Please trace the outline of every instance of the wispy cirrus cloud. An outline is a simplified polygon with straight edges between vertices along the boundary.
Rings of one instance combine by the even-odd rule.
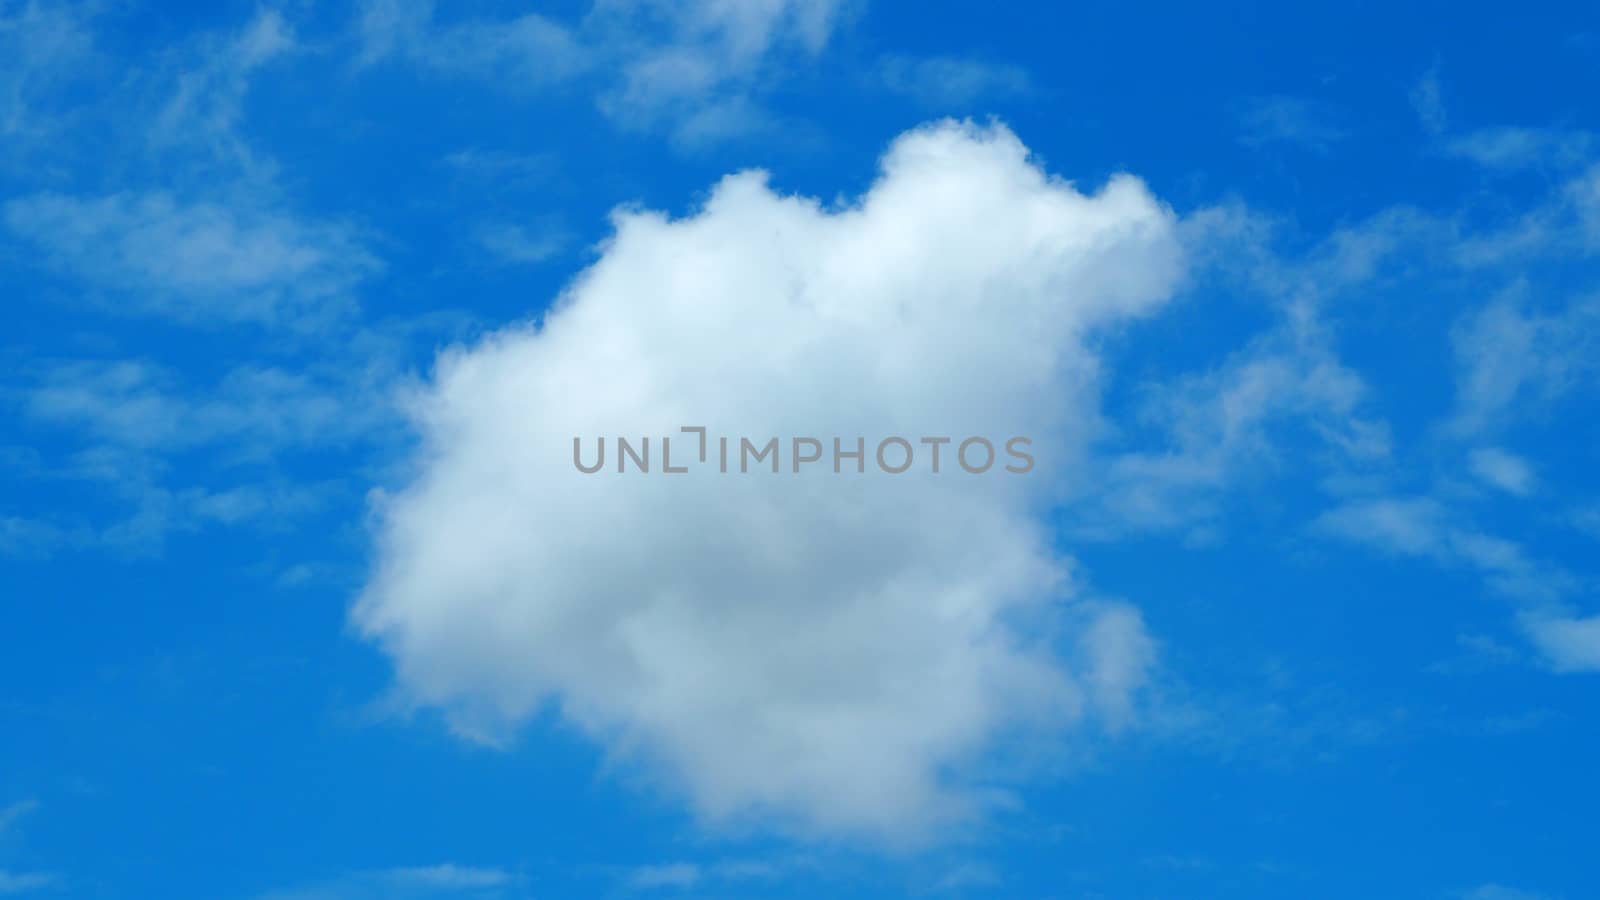
[[[1580,299],[1557,311],[1534,311],[1523,299],[1524,290],[1515,290],[1464,315],[1453,327],[1451,336],[1456,365],[1456,408],[1445,426],[1452,435],[1464,437],[1495,434],[1517,420],[1549,412],[1550,406],[1572,391],[1600,381],[1600,303]]]
[[[1147,388],[1140,413],[1145,428],[1155,433],[1156,447],[1116,453],[1107,461],[1096,509],[1084,522],[1087,533],[1110,537],[1130,531],[1206,528],[1220,519],[1224,498],[1244,482],[1286,477],[1291,463],[1281,448],[1286,444],[1301,446],[1308,437],[1335,459],[1318,461],[1310,471],[1385,459],[1391,450],[1387,425],[1369,409],[1370,390],[1364,379],[1337,359],[1325,334],[1307,320],[1291,321],[1233,354],[1209,371],[1190,374]]]
[[[257,896],[256,900],[396,900],[435,900],[439,898],[477,898],[481,900],[507,900],[528,895],[522,874],[505,868],[442,863],[433,865],[396,867],[352,872],[323,881],[270,890]]]
[[[0,895],[29,894],[51,891],[62,885],[62,879],[54,874],[35,872],[16,872],[0,867]]]
[[[299,47],[292,28],[280,12],[265,8],[237,28],[195,35],[123,64],[128,76],[80,92],[79,104],[95,113],[49,137],[50,156],[60,162],[39,187],[32,171],[0,209],[0,224],[28,253],[15,259],[19,266],[39,265],[84,288],[107,307],[174,318],[186,324],[249,321],[316,331],[347,318],[356,305],[352,288],[381,268],[366,231],[348,222],[301,212],[277,183],[276,163],[249,138],[244,123],[250,85]],[[131,135],[141,136],[111,170],[89,164],[93,147],[109,140],[125,146]]]
[[[307,519],[357,491],[337,478],[306,475],[304,461],[343,452],[372,462],[399,434],[398,393],[405,380],[382,337],[357,335],[351,344],[370,354],[364,361],[300,359],[294,368],[249,363],[233,367],[214,380],[200,383],[171,368],[142,359],[69,359],[29,363],[12,384],[0,388],[0,400],[23,429],[18,436],[67,447],[50,455],[16,447],[8,474],[41,490],[78,484],[98,487],[98,502],[68,513],[49,505],[30,511],[18,506],[0,518],[0,552],[27,558],[49,557],[59,551],[96,548],[137,556],[160,552],[168,536],[216,527],[243,527],[270,532]]]
[[[361,46],[359,61],[367,66],[396,58],[441,75],[488,80],[510,91],[534,91],[579,81],[595,92],[599,109],[622,128],[664,131],[680,144],[690,145],[742,135],[767,127],[771,118],[759,101],[766,73],[818,55],[845,14],[843,0],[780,0],[764,3],[734,4],[714,2],[664,3],[653,0],[603,0],[574,22],[533,13],[511,18],[441,18],[430,4],[404,4],[388,0],[369,0],[361,7],[356,27]]]
[[[1520,497],[1525,497],[1534,491],[1537,479],[1532,467],[1527,461],[1499,447],[1484,447],[1472,451],[1469,457],[1469,465],[1474,475],[1487,484],[1498,489]]]
[[[1026,94],[1034,87],[1025,69],[1016,65],[990,62],[979,59],[956,56],[940,56],[920,57],[896,54],[885,57],[879,64],[878,75],[884,87],[893,92],[907,96],[928,107],[944,112],[972,112],[970,107],[978,103]]]
[[[88,283],[124,304],[187,321],[248,320],[298,327],[320,327],[349,314],[355,302],[350,289],[379,268],[379,261],[365,249],[358,230],[342,223],[306,220],[277,209],[203,199],[185,200],[164,192],[127,192],[94,197],[47,193],[14,198],[3,205],[4,224],[14,235],[36,247],[45,261],[59,273]]]
[[[1279,95],[1249,99],[1243,104],[1238,115],[1241,130],[1239,140],[1248,147],[1262,147],[1275,144],[1297,145],[1318,153],[1328,153],[1333,146],[1347,137],[1346,129],[1337,124],[1333,112],[1322,104],[1309,99]]]
[[[1310,517],[1306,535],[1355,543],[1391,556],[1417,558],[1479,577],[1490,592],[1518,601],[1517,623],[1550,665],[1566,672],[1583,668],[1588,637],[1581,611],[1584,577],[1539,557],[1525,540],[1512,540],[1471,524],[1499,511],[1487,504],[1526,501],[1544,492],[1539,460],[1505,449],[1507,438],[1526,424],[1555,421],[1600,378],[1591,361],[1600,332],[1590,296],[1536,296],[1531,285],[1547,266],[1580,265],[1592,256],[1592,173],[1585,173],[1523,200],[1498,224],[1486,224],[1463,211],[1394,206],[1334,230],[1309,246],[1286,254],[1274,245],[1277,224],[1235,205],[1200,211],[1187,220],[1190,253],[1226,285],[1262,297],[1279,316],[1277,326],[1203,370],[1145,384],[1106,444],[1107,455],[1094,504],[1079,507],[1080,535],[1104,539],[1133,531],[1176,530],[1198,540],[1216,540],[1228,499],[1250,484],[1284,484],[1309,476],[1330,507]],[[1337,317],[1370,294],[1463,277],[1478,283],[1502,278],[1507,288],[1455,318],[1442,318],[1444,368],[1454,376],[1453,404],[1422,435],[1402,440],[1386,418],[1385,395],[1372,390],[1370,377],[1341,359]]]
[[[36,810],[40,804],[35,800],[28,799],[15,802],[0,808],[0,834],[10,831],[21,821]]]
[[[1409,98],[1424,130],[1430,134],[1441,134],[1448,126],[1449,118],[1444,98],[1439,65],[1436,63],[1415,83],[1409,93]]]
[[[77,81],[90,66],[94,47],[88,7],[63,3],[42,3],[35,0],[0,3],[0,57],[8,61],[0,70],[0,132],[12,142],[41,139],[56,130],[54,119],[59,110],[57,93],[65,86]]]
[[[444,74],[495,79],[511,90],[533,90],[567,80],[589,70],[597,60],[569,26],[535,12],[508,19],[466,19],[445,24],[435,21],[432,2],[405,3],[394,0],[370,0],[361,4],[357,25],[362,44],[360,62],[370,65],[394,56]]]
[[[1600,672],[1600,615],[1583,617],[1553,612],[1535,612],[1524,617],[1524,626],[1540,650],[1553,667],[1562,672]]]
[[[1445,151],[1451,155],[1466,159],[1490,169],[1513,170],[1537,167],[1559,169],[1568,168],[1585,163],[1592,159],[1597,140],[1588,132],[1549,128],[1535,128],[1502,126],[1476,130],[1450,138],[1445,142]]]
[[[65,882],[61,876],[55,873],[35,871],[20,871],[0,866],[0,895],[19,895],[52,892],[64,886]],[[8,832],[14,831],[22,820],[37,810],[39,804],[36,800],[29,799],[15,802],[0,808],[0,838],[6,837]],[[4,533],[0,529],[0,552],[4,549]]]
[[[201,36],[192,47],[171,55],[156,66],[146,89],[159,105],[149,123],[147,135],[157,151],[198,151],[212,155],[220,164],[238,166],[247,176],[270,177],[274,164],[260,157],[241,134],[246,96],[260,68],[291,55],[299,46],[292,29],[279,11],[264,8],[236,32]]]
[[[1140,383],[1107,431],[1096,459],[1095,487],[1069,515],[1078,536],[1104,540],[1141,532],[1176,532],[1205,542],[1217,539],[1231,498],[1262,486],[1307,478],[1324,481],[1391,465],[1393,441],[1373,388],[1362,374],[1339,357],[1337,331],[1322,310],[1367,281],[1390,250],[1389,238],[1336,232],[1299,254],[1281,254],[1276,245],[1278,224],[1238,204],[1199,209],[1186,218],[1182,232],[1193,267],[1193,279],[1253,302],[1269,314],[1268,325],[1241,346],[1219,349],[1206,367]]]
[[[470,147],[455,151],[445,156],[442,162],[461,177],[493,183],[500,186],[522,187],[546,180],[559,170],[559,163],[552,155],[541,153],[523,153]]]
[[[535,227],[503,222],[484,224],[475,231],[475,237],[483,249],[502,262],[518,265],[534,264],[546,261],[562,252],[569,243],[566,233],[555,225],[547,224],[542,227]]]
[[[1478,572],[1490,589],[1519,602],[1521,608],[1516,620],[1547,663],[1559,671],[1570,672],[1600,670],[1600,617],[1583,618],[1573,615],[1570,604],[1583,585],[1582,580],[1558,566],[1533,558],[1522,545],[1462,523],[1463,512],[1428,496],[1353,500],[1326,512],[1313,523],[1313,529],[1330,536],[1365,545],[1383,554],[1431,559],[1441,565]]]

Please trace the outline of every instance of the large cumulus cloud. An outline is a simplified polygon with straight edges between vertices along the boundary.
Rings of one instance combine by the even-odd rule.
[[[376,503],[376,564],[352,620],[393,658],[399,690],[414,704],[440,708],[463,735],[504,742],[520,723],[549,708],[683,796],[708,822],[762,816],[810,833],[907,840],[978,810],[984,761],[1006,737],[1051,737],[1122,723],[1153,659],[1152,642],[1132,607],[1083,598],[1048,527],[1051,506],[1070,496],[1097,419],[1097,335],[1162,303],[1183,273],[1173,216],[1134,177],[1116,177],[1090,195],[1042,171],[1010,131],[948,122],[906,133],[886,152],[878,181],[856,201],[834,207],[773,191],[760,171],[726,176],[696,214],[676,220],[648,211],[621,212],[597,263],[577,277],[547,315],[446,354],[410,407],[421,439],[411,480]],[[731,436],[818,436],[829,449],[824,461],[793,475],[785,442],[782,474],[720,475],[713,463],[676,476],[659,473],[659,438],[674,435],[674,463],[696,456],[683,425]],[[886,435],[1032,437],[1035,471],[970,475],[949,464],[931,474],[924,444],[906,475],[875,472],[870,447]],[[653,437],[652,473],[579,473],[572,464],[572,438]],[[832,473],[831,438],[868,440],[868,473]]]

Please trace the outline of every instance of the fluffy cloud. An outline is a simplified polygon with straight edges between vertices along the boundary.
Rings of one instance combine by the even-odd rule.
[[[1172,292],[1184,268],[1174,218],[1135,178],[1119,176],[1088,196],[1039,170],[1009,131],[946,123],[905,134],[887,151],[877,183],[855,203],[836,208],[772,191],[759,171],[725,177],[696,214],[676,221],[646,210],[619,213],[603,253],[544,318],[447,354],[410,406],[422,443],[409,484],[376,503],[376,565],[351,617],[394,658],[399,690],[415,704],[441,708],[459,732],[498,742],[546,706],[682,794],[712,824],[760,814],[799,831],[902,841],[979,811],[986,793],[975,768],[999,734],[1117,727],[1151,666],[1155,648],[1132,607],[1090,599],[1068,579],[1070,561],[1053,547],[1043,514],[1077,481],[1098,410],[1096,333],[1153,309]],[[961,472],[946,447],[942,474],[932,475],[923,445],[915,469],[898,477],[874,470],[872,443],[891,435],[1031,437],[1038,465],[1029,475]],[[718,474],[712,461],[680,476],[659,473],[660,439],[672,434],[674,461],[694,458],[697,440],[679,426],[706,426],[714,436],[784,437],[782,473]],[[652,436],[657,468],[649,474],[578,474],[572,462],[573,437]],[[787,436],[868,440],[867,474],[834,474],[830,458],[792,474]]]

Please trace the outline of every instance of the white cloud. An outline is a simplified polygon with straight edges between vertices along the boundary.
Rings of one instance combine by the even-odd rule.
[[[985,890],[992,891],[1004,883],[999,873],[990,865],[978,862],[964,862],[957,865],[939,878],[933,887],[936,892],[960,894],[975,890]]]
[[[692,863],[672,863],[643,866],[635,870],[629,880],[630,886],[643,890],[663,888],[690,888],[699,883],[702,877],[701,867]]]
[[[21,872],[0,868],[0,895],[31,893],[59,887],[62,880],[55,874],[42,872]],[[37,809],[38,802],[30,799],[15,802],[0,809],[0,838],[15,828],[17,823]]]
[[[1295,428],[1331,454],[1330,463],[1384,460],[1390,450],[1387,424],[1367,412],[1367,384],[1335,356],[1330,341],[1307,308],[1291,309],[1284,323],[1261,336],[1211,370],[1187,375],[1148,388],[1140,418],[1155,428],[1161,447],[1121,453],[1110,460],[1096,486],[1100,501],[1087,525],[1088,532],[1113,535],[1128,531],[1200,526],[1217,517],[1224,493],[1244,481],[1263,478],[1287,466],[1280,447]]]
[[[1410,93],[1410,100],[1424,129],[1431,134],[1440,134],[1448,125],[1448,114],[1443,101],[1439,70],[1437,63],[1414,85]]]
[[[7,895],[40,892],[58,887],[61,882],[57,876],[48,873],[28,872],[15,872],[0,868],[0,894]]]
[[[256,158],[238,132],[251,79],[257,69],[295,50],[296,40],[289,25],[276,10],[262,10],[236,34],[205,35],[179,57],[179,64],[160,81],[166,97],[149,124],[151,140],[159,148],[201,147],[225,161],[240,165],[246,172],[268,172],[271,165]]]
[[[380,337],[360,333],[347,336],[346,358],[336,362],[305,360],[294,370],[270,366],[238,366],[213,381],[197,384],[168,369],[142,360],[80,360],[39,363],[24,368],[16,385],[0,385],[0,401],[28,430],[65,433],[82,448],[46,458],[34,452],[16,461],[33,481],[90,482],[119,518],[96,522],[107,512],[63,509],[45,500],[31,514],[0,517],[0,552],[22,556],[46,555],[60,548],[100,547],[139,555],[159,551],[167,535],[220,525],[277,528],[322,510],[345,489],[337,481],[313,480],[293,471],[308,458],[350,450],[369,451],[400,435],[392,393],[401,378]]]
[[[669,37],[660,43],[660,49],[694,49],[734,70],[747,70],[776,48],[792,45],[812,53],[821,52],[849,4],[844,0],[757,0],[753,2],[731,2],[727,0],[693,0],[684,3],[671,0],[597,0],[593,10],[604,26],[625,28],[638,37],[663,28]]]
[[[439,889],[463,890],[500,887],[512,883],[516,877],[503,869],[465,866],[447,863],[431,866],[396,868],[383,873],[388,880],[404,884]]]
[[[59,103],[62,87],[83,76],[92,57],[93,45],[84,9],[69,4],[7,1],[0,3],[0,58],[7,62],[0,70],[0,132],[11,141],[38,137],[52,129],[52,119],[60,110],[42,113],[41,108]]]
[[[1457,364],[1456,409],[1446,428],[1455,437],[1479,434],[1500,428],[1515,417],[1548,408],[1550,403],[1578,385],[1594,381],[1597,353],[1600,348],[1600,302],[1578,302],[1549,315],[1530,311],[1514,298],[1501,298],[1459,321],[1451,332]]]
[[[552,154],[523,154],[477,148],[466,148],[448,154],[442,161],[462,177],[493,183],[500,187],[523,187],[550,178],[558,169],[558,162]]]
[[[1466,272],[1481,278],[1493,270],[1509,270],[1517,276],[1531,275],[1530,264],[1543,261],[1585,259],[1600,251],[1600,165],[1565,179],[1531,204],[1513,204],[1513,211],[1484,221],[1471,206],[1443,212],[1393,205],[1351,225],[1338,227],[1307,251],[1276,260],[1265,253],[1275,223],[1232,205],[1196,214],[1194,224],[1208,226],[1220,241],[1210,250],[1224,266],[1239,266],[1239,257],[1263,270],[1254,275],[1269,292],[1288,293],[1293,298],[1328,298],[1383,279],[1415,279],[1419,276]],[[1229,228],[1239,232],[1227,241]]]
[[[1185,218],[1181,230],[1199,291],[1208,297],[1237,297],[1248,303],[1247,314],[1257,315],[1263,303],[1278,321],[1241,347],[1223,346],[1207,354],[1205,367],[1137,384],[1128,404],[1107,425],[1106,453],[1093,484],[1094,502],[1075,505],[1072,533],[1091,538],[1114,538],[1132,531],[1176,529],[1198,543],[1216,540],[1225,524],[1228,504],[1243,490],[1311,475],[1322,490],[1342,495],[1354,492],[1397,465],[1391,426],[1382,414],[1382,395],[1339,356],[1338,314],[1325,318],[1325,309],[1358,293],[1422,241],[1436,239],[1445,228],[1435,217],[1397,207],[1350,227],[1338,229],[1305,251],[1282,254],[1275,249],[1283,225],[1237,203],[1199,209]]]
[[[379,266],[350,228],[340,224],[308,221],[249,204],[181,200],[161,191],[82,197],[45,192],[11,200],[2,208],[5,226],[40,249],[48,262],[73,276],[133,300],[142,307],[186,319],[244,319],[317,325],[344,313],[353,302],[346,292]]]
[[[489,899],[505,897],[522,883],[523,877],[518,873],[499,868],[442,863],[435,865],[371,870],[354,872],[323,882],[273,890],[261,895],[259,900],[398,900],[453,897]]]
[[[361,370],[331,374],[258,366],[239,366],[203,389],[184,384],[172,371],[141,360],[66,361],[39,367],[21,397],[23,414],[35,421],[82,430],[100,441],[123,447],[148,450],[182,449],[207,444],[224,444],[238,457],[265,456],[287,447],[312,445],[331,448],[369,435],[393,414],[380,403],[373,403],[369,393],[384,389],[383,379],[371,380]]]
[[[74,537],[72,531],[56,523],[40,519],[0,515],[0,556],[30,559],[44,558],[61,546],[70,542]]]
[[[1593,135],[1579,131],[1503,126],[1477,130],[1451,138],[1444,146],[1447,153],[1470,160],[1485,168],[1511,170],[1534,167],[1569,167],[1588,160],[1594,145]]]
[[[909,96],[929,106],[965,108],[983,99],[1021,94],[1030,91],[1031,83],[1026,71],[1017,66],[956,57],[934,57],[920,58],[892,54],[880,64],[880,76],[885,86],[892,91]]]
[[[542,324],[513,328],[445,356],[411,412],[423,439],[412,482],[376,505],[377,562],[352,620],[394,658],[400,692],[417,704],[442,708],[459,732],[498,741],[547,706],[684,795],[708,823],[763,815],[803,832],[908,841],[981,809],[972,767],[999,734],[1124,721],[1153,654],[1136,611],[1087,601],[1066,578],[1069,561],[1052,548],[1040,514],[1076,478],[1097,404],[1095,330],[1151,310],[1173,291],[1183,268],[1173,215],[1125,175],[1088,196],[1036,169],[1009,131],[946,123],[904,135],[885,155],[881,178],[856,204],[837,209],[770,191],[761,172],[727,176],[696,215],[674,221],[652,212],[621,212],[600,260],[574,282]],[[666,435],[685,425],[708,425],[714,434],[764,436],[1031,435],[1042,460],[1031,475],[972,476],[947,474],[836,476],[824,465],[802,475],[578,475],[570,462],[573,436]],[[694,446],[680,434],[675,457]]]
[[[1437,502],[1426,498],[1383,498],[1344,504],[1320,516],[1314,527],[1326,533],[1349,540],[1368,544],[1383,552],[1411,556],[1432,556],[1442,553],[1446,540],[1443,534],[1444,509]]]
[[[73,64],[85,84],[52,110],[60,121],[52,140],[28,141],[27,178],[0,205],[0,226],[39,263],[56,269],[91,289],[87,299],[185,320],[275,320],[315,329],[354,309],[348,290],[379,267],[361,229],[349,223],[300,214],[276,182],[278,163],[254,147],[248,135],[248,95],[263,71],[301,49],[290,23],[280,11],[265,7],[234,27],[190,35],[119,61],[114,74],[94,71],[111,63],[89,55],[85,17],[103,4],[73,5],[73,15],[37,12],[44,7],[27,4],[26,14],[8,19],[0,0],[0,58],[13,37],[28,46],[52,40],[78,47]],[[116,165],[105,165],[106,146],[117,146]]]
[[[600,108],[624,127],[666,127],[680,143],[700,143],[758,130],[771,123],[755,99],[761,77],[766,71],[820,54],[841,17],[843,0],[769,0],[741,3],[716,0],[676,3],[653,0],[602,0],[596,4],[596,19],[604,24],[606,50],[621,59],[619,81],[601,93]]]
[[[1521,264],[1540,259],[1582,259],[1600,252],[1600,165],[1595,165],[1563,182],[1548,198],[1518,216],[1506,216],[1509,223],[1462,237],[1452,251],[1458,264],[1470,268],[1508,264]]]
[[[395,0],[369,0],[362,5],[358,23],[363,46],[362,61],[370,64],[393,54],[447,74],[496,79],[514,90],[539,87],[568,79],[588,69],[591,56],[568,27],[534,12],[510,20],[468,20],[443,24],[434,23],[432,2],[399,2]]]
[[[551,227],[535,229],[509,223],[495,223],[482,225],[476,233],[477,240],[482,247],[501,261],[512,264],[532,264],[542,262],[558,254],[566,244],[566,235],[558,229]]]
[[[1242,131],[1240,139],[1246,146],[1257,147],[1277,143],[1297,144],[1317,152],[1327,152],[1333,145],[1346,137],[1345,130],[1332,123],[1331,113],[1319,103],[1301,98],[1282,96],[1272,96],[1252,99],[1244,105],[1240,115]]]
[[[1536,479],[1531,466],[1523,459],[1500,448],[1488,447],[1475,450],[1469,455],[1469,465],[1474,475],[1488,485],[1517,496],[1526,496],[1533,491]]]
[[[38,805],[37,801],[29,799],[15,802],[5,807],[0,809],[0,835],[10,830],[22,819],[37,809]]]
[[[762,75],[773,67],[812,57],[821,52],[848,5],[840,0],[791,0],[663,2],[659,0],[598,0],[578,22],[568,23],[533,13],[509,20],[435,21],[432,4],[366,0],[358,20],[363,62],[370,64],[394,56],[434,71],[489,80],[513,90],[539,89],[581,78],[593,79],[600,109],[623,127],[667,130],[679,143],[691,144],[742,134],[771,124],[756,99]]]
[[[1557,670],[1569,672],[1588,671],[1600,671],[1600,616],[1581,618],[1541,615],[1533,615],[1524,624],[1539,649]]]
[[[723,885],[773,880],[814,864],[814,860],[798,858],[750,859],[719,859],[708,863],[674,862],[638,866],[627,872],[626,880],[629,887],[638,890],[654,890],[658,889],[679,890],[712,884]]]
[[[1530,603],[1549,603],[1569,593],[1574,588],[1574,578],[1562,570],[1529,558],[1520,544],[1459,524],[1461,515],[1438,501],[1428,497],[1382,497],[1348,501],[1322,514],[1312,524],[1313,531],[1366,545],[1390,555],[1430,558],[1442,564],[1466,566],[1483,574],[1488,586],[1501,594]]]
[[[146,460],[140,460],[118,471],[96,475],[76,474],[102,482],[105,497],[121,501],[127,509],[121,517],[105,525],[90,525],[74,520],[59,521],[61,514],[52,510],[52,518],[0,517],[0,554],[41,558],[63,548],[99,548],[134,557],[159,553],[169,534],[196,531],[213,524],[228,526],[252,525],[265,530],[284,528],[285,524],[322,508],[335,487],[331,484],[285,482],[280,478],[229,487],[212,488],[200,487],[167,488],[136,468]]]
[[[1584,131],[1557,127],[1492,126],[1453,134],[1447,133],[1448,117],[1443,100],[1438,68],[1436,64],[1412,89],[1410,97],[1424,130],[1438,140],[1440,150],[1446,155],[1468,160],[1489,170],[1511,171],[1532,168],[1564,168],[1586,163],[1595,145],[1594,135]]]

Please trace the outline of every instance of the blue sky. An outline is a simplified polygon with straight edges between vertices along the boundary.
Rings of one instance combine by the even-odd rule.
[[[408,4],[0,3],[0,692],[0,896],[262,898],[468,897],[1396,897],[1522,900],[1600,896],[1595,866],[1600,489],[1594,466],[1600,342],[1600,22],[1584,4],[1232,6],[891,3],[838,0]],[[733,435],[1031,434],[1041,465],[1027,477],[577,477],[565,464],[570,435],[660,434],[699,421]]]

